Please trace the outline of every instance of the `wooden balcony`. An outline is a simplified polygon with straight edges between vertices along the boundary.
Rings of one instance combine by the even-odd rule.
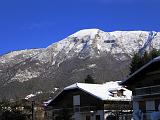
[[[55,114],[59,114],[63,112],[67,112],[65,111],[72,113],[73,112],[73,108],[62,108],[60,109],[53,109],[53,113]]]
[[[137,88],[135,89],[136,95],[137,96],[143,96],[152,95],[156,95],[160,94],[160,85],[155,85],[157,86],[152,86]]]
[[[95,106],[85,106],[83,107],[74,107],[74,112],[89,112],[87,111],[91,112],[89,111],[95,111],[99,109]]]
[[[98,110],[98,107],[94,106],[87,106],[79,107],[81,106],[76,106],[72,108],[64,108],[58,109],[54,109],[53,112],[57,114],[63,111],[74,112],[87,112],[94,111]]]

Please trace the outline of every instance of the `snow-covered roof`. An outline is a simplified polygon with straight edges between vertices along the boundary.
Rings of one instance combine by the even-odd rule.
[[[152,60],[156,61],[160,61],[160,56],[157,57]]]
[[[103,84],[94,84],[80,83],[76,83],[65,88],[63,89],[65,90],[69,90],[79,88],[77,89],[83,90],[83,91],[88,93],[102,100],[116,100],[121,101],[126,100],[130,101],[131,100],[132,92],[129,90],[119,85],[119,83],[120,81],[113,82],[111,81],[112,82],[107,82]],[[121,90],[122,88],[124,91],[124,96],[117,97],[113,97],[113,95],[111,91],[117,90]]]
[[[47,106],[52,100],[51,98],[50,100],[43,102],[44,106]]]
[[[131,78],[141,71],[147,67],[151,64],[155,62],[160,61],[160,56],[157,57],[153,59],[149,62],[136,71],[132,74],[126,79],[122,82],[119,84],[123,85]]]

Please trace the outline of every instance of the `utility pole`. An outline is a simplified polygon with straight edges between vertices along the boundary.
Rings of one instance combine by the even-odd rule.
[[[32,109],[31,107],[32,111],[32,120],[34,120],[34,109],[35,101],[32,101]]]

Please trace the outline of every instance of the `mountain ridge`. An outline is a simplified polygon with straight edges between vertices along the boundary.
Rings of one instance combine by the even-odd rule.
[[[45,48],[16,51],[0,56],[0,98],[6,97],[11,98],[18,96],[22,97],[32,93],[36,93],[38,91],[49,91],[57,87],[62,87],[66,86],[75,82],[83,82],[84,78],[89,74],[93,76],[96,80],[96,82],[101,83],[112,80],[123,80],[125,76],[129,74],[129,65],[132,57],[134,53],[141,52],[145,51],[145,50],[149,51],[154,48],[160,49],[160,33],[153,31],[123,31],[105,32],[101,30],[97,29],[84,29],[86,30],[81,30],[73,34],[58,42],[52,44]]]

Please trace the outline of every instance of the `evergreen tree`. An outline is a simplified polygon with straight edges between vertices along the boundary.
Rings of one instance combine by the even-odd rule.
[[[138,53],[134,54],[134,55],[131,62],[130,67],[130,74],[131,74],[137,70],[144,65],[148,63],[148,62],[156,57],[160,56],[160,50],[154,49],[153,49],[148,53],[146,50],[143,55],[142,55]]]
[[[155,58],[156,57],[160,56],[160,50],[154,49],[149,53],[151,54],[149,54],[151,59]]]
[[[138,69],[139,67],[140,69],[141,61],[141,56],[137,53],[135,53],[132,59],[130,66],[130,73],[132,73]]]
[[[87,75],[87,77],[85,79],[85,83],[93,83],[94,85],[95,81],[91,75]]]

